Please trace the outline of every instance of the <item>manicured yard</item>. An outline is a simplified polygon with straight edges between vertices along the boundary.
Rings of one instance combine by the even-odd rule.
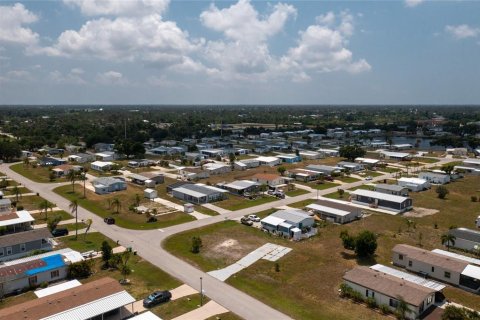
[[[393,167],[386,167],[384,168],[379,168],[379,171],[387,173],[393,173],[397,172],[402,171],[401,169]]]
[[[229,221],[176,235],[168,239],[164,244],[167,250],[206,271],[221,268],[232,263],[267,242],[277,243],[294,249],[278,261],[280,272],[275,272],[275,264],[269,261],[261,260],[227,280],[227,282],[240,289],[297,319],[351,319],[353,313],[356,319],[384,319],[381,315],[370,310],[366,307],[339,298],[336,294],[344,272],[358,265],[371,265],[377,263],[390,265],[392,247],[400,243],[421,246],[427,249],[442,248],[440,237],[453,225],[474,228],[474,221],[478,213],[478,202],[470,202],[470,195],[479,195],[480,177],[468,177],[446,186],[450,192],[446,200],[438,199],[434,190],[411,194],[415,206],[438,209],[438,213],[420,218],[408,217],[415,222],[415,227],[408,227],[406,217],[375,213],[363,219],[343,226],[330,224],[319,230],[319,235],[307,241],[297,242],[286,241],[266,234],[257,229],[246,227],[235,222]],[[346,230],[353,234],[366,229],[375,232],[378,236],[378,246],[375,258],[359,261],[352,252],[343,248],[339,236],[340,231]],[[445,292],[447,299],[476,309],[480,304],[480,296],[455,288],[448,288]],[[203,246],[199,255],[189,252],[191,236],[201,236]]]
[[[140,214],[129,211],[128,208],[132,203],[135,193],[139,194],[143,194],[143,190],[135,186],[129,185],[127,190],[105,195],[98,195],[87,189],[87,199],[83,198],[83,190],[78,184],[73,194],[70,184],[53,189],[56,193],[70,200],[77,199],[80,206],[104,218],[110,216],[114,217],[118,226],[131,229],[154,229],[161,228],[195,220],[192,216],[178,211],[157,216],[157,222],[147,222],[147,218],[145,214]],[[113,201],[116,197],[122,202],[117,214],[117,209],[110,204],[110,210],[108,200]]]
[[[48,167],[43,167],[39,166],[35,168],[31,166],[31,165],[27,167],[24,163],[18,163],[11,166],[10,167],[12,170],[20,174],[33,181],[43,183],[47,183],[51,182],[49,178],[49,172],[50,174]],[[63,182],[66,179],[62,179]]]
[[[422,157],[415,157],[411,160],[424,163],[435,163],[441,161],[439,160],[434,158]]]
[[[231,312],[227,312],[227,313],[222,314],[211,317],[206,319],[207,320],[241,320],[244,318],[241,318],[235,314]]]
[[[73,216],[66,212],[62,210],[58,211],[53,211],[48,210],[47,215],[47,220],[45,220],[45,211],[38,213],[32,214],[32,216],[35,220],[35,224],[43,224],[47,223],[48,219],[52,219],[54,217],[58,215],[61,217],[61,220],[68,220],[73,218]]]
[[[69,234],[75,234],[75,223],[71,223],[73,224],[59,225],[58,228],[66,228],[69,232]],[[79,221],[78,224],[78,230],[81,230],[86,228],[86,224],[82,222]],[[81,234],[83,238],[84,233],[85,232],[79,232],[79,237]],[[88,238],[88,233],[87,236]]]
[[[303,189],[297,188],[297,189],[285,192],[285,195],[291,197],[293,197],[309,193],[309,192]]]
[[[288,205],[289,207],[298,208],[303,208],[310,204],[314,203],[318,200],[314,199],[308,199],[293,203],[292,203]]]
[[[278,200],[278,198],[272,196],[266,195],[261,195],[254,200],[250,200],[247,198],[242,197],[233,195],[228,195],[228,199],[218,202],[212,203],[215,205],[222,208],[234,211],[243,209],[255,206],[266,203],[273,202]]]
[[[338,191],[333,192],[323,196],[324,197],[332,199],[342,200],[347,201],[349,196],[348,190],[347,192],[346,189],[344,193],[341,197],[340,194],[339,195]]]
[[[1,191],[3,192],[5,196],[11,195],[15,195],[14,189],[13,188],[10,188],[6,189],[0,190]],[[18,187],[20,194],[24,194],[32,192],[31,191],[25,187],[21,186],[23,187]]]
[[[342,176],[344,177],[339,177],[334,179],[347,183],[351,183],[355,182],[360,181],[360,179],[352,177],[346,176]]]
[[[60,244],[60,248],[70,248],[77,251],[82,252],[93,250],[98,251],[100,250],[101,244],[103,241],[107,241],[113,247],[117,246],[116,243],[109,239],[109,238],[98,232],[87,233],[86,239],[83,234],[79,234],[78,238],[79,239],[75,240],[75,235],[74,233],[71,235],[57,239]]]
[[[377,171],[365,171],[364,174],[365,177],[371,176],[372,177],[377,177],[382,175],[384,174]]]
[[[204,214],[212,216],[218,215],[218,212],[215,211],[208,208],[204,207],[200,205],[195,205],[195,211],[197,211]]]
[[[196,309],[200,307],[200,294],[196,294],[188,296],[182,298],[159,305],[151,309],[152,312],[157,315],[162,319],[169,320],[191,311]],[[204,304],[209,301],[208,297],[204,296],[203,301]]]
[[[310,187],[314,189],[321,190],[323,190],[335,187],[340,185],[341,184],[330,182],[325,182],[321,184],[314,183],[316,184],[309,184]]]
[[[22,206],[23,206],[24,210],[28,210],[29,211],[34,210],[38,210],[39,208],[40,203],[44,201],[42,197],[34,195],[30,196],[19,196],[19,200],[17,203],[17,207]],[[12,201],[15,201],[15,198],[11,198]]]

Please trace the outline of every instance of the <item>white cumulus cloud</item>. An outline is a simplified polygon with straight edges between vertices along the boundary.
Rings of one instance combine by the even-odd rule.
[[[296,70],[295,72],[299,74],[301,79],[305,79],[305,73],[320,73],[338,71],[346,71],[352,73],[358,73],[371,70],[370,64],[365,59],[353,60],[353,53],[347,48],[348,40],[353,34],[354,30],[353,21],[353,16],[345,11],[336,16],[332,16],[333,12],[317,18],[317,24],[309,26],[306,30],[300,32],[300,38],[296,47],[290,48],[287,54],[281,58],[281,68]]]
[[[424,2],[424,0],[405,0],[405,5],[408,7],[412,8],[417,6]]]
[[[124,77],[122,73],[115,71],[109,71],[102,73],[98,73],[96,79],[97,82],[103,85],[126,85],[129,81]]]
[[[23,25],[31,24],[35,22],[39,19],[35,14],[26,9],[23,4],[18,3],[11,6],[0,6],[0,43],[2,42],[26,45],[35,45],[38,41],[39,35]]]
[[[71,7],[78,7],[85,16],[100,16],[104,15],[125,16],[135,16],[144,15],[152,13],[163,14],[168,7],[169,3],[169,0],[64,0],[64,3]]]
[[[454,26],[448,24],[445,28],[445,31],[452,36],[457,39],[474,38],[478,36],[480,36],[480,28],[471,27],[471,26],[464,24],[460,25]]]

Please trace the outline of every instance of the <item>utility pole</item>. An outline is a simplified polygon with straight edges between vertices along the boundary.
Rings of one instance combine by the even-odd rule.
[[[203,278],[201,276],[200,279],[200,306],[203,306],[203,280],[202,282]]]

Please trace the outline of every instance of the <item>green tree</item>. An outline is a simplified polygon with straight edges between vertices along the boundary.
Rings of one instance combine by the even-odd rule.
[[[38,207],[41,213],[44,209],[45,211],[45,221],[49,220],[48,219],[48,210],[50,209],[52,212],[53,210],[54,205],[50,202],[46,200],[43,200],[38,206]]]
[[[67,278],[69,279],[73,279],[86,278],[91,275],[92,271],[91,270],[91,260],[84,260],[79,262],[69,265],[67,269]]]
[[[75,183],[77,179],[78,175],[78,173],[74,170],[70,170],[68,174],[67,175],[67,180],[71,182],[72,186],[72,193],[76,192],[75,191]]]
[[[352,161],[356,158],[359,157],[363,157],[366,153],[367,152],[358,145],[345,145],[340,148],[339,153],[341,157],[346,158],[350,161]]]
[[[73,199],[70,203],[69,206],[71,213],[75,215],[75,240],[79,239],[78,238],[78,201],[77,199]]]
[[[344,189],[339,188],[338,187],[337,192],[339,196],[339,198],[343,198],[344,193],[345,193]]]
[[[202,241],[200,237],[194,236],[193,238],[192,236],[191,252],[196,254],[200,252],[200,248],[202,247]]]
[[[440,199],[445,199],[446,197],[449,193],[449,191],[445,186],[441,185],[439,187],[438,185],[435,191]]]
[[[454,165],[450,164],[444,164],[441,168],[441,170],[447,173],[447,174],[451,174],[451,173],[454,169]]]
[[[372,256],[374,255],[377,248],[377,236],[372,232],[368,230],[365,230],[361,232],[355,237],[355,253],[360,257],[367,257]]]
[[[19,200],[19,195],[20,197],[22,193],[21,192],[20,188],[18,186],[14,186],[12,189],[12,192],[14,196],[15,194],[16,202],[20,201]]]
[[[286,169],[285,167],[281,166],[280,165],[277,169],[277,171],[281,174],[279,175],[284,176]]]
[[[112,257],[113,253],[113,249],[112,248],[107,241],[103,241],[101,245],[102,259],[103,263],[104,261],[104,265],[107,269],[109,266],[109,262]]]
[[[342,230],[340,234],[340,239],[341,237],[342,243],[344,248],[350,250],[354,250],[355,248],[355,238],[349,234],[347,230]]]
[[[450,250],[450,246],[454,246],[455,244],[456,237],[453,235],[449,233],[446,233],[441,235],[441,241],[442,245],[448,246],[447,247],[448,252]]]
[[[115,197],[111,202],[111,206],[116,208],[114,212],[118,214],[121,207],[121,202],[119,198],[117,197]]]
[[[85,221],[86,227],[84,235],[84,241],[86,241],[86,237],[88,232],[90,229],[93,222],[92,219],[88,219]]]
[[[265,193],[268,189],[268,185],[266,184],[261,184],[259,187],[259,191],[263,193],[264,195]]]
[[[131,252],[127,250],[128,251],[124,251],[121,255],[120,264],[120,271],[124,278],[123,279],[124,282],[126,282],[126,278],[131,272],[131,270],[128,264],[129,261],[131,256]]]
[[[47,227],[51,233],[54,229],[55,230],[59,223],[62,219],[63,218],[59,215],[55,215],[52,219],[48,220],[47,225]]]
[[[234,153],[230,153],[229,156],[229,160],[231,167],[232,171],[234,168],[234,163],[236,158]]]

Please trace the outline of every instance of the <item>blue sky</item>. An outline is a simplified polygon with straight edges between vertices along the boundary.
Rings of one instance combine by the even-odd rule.
[[[421,0],[391,1],[241,1],[95,0],[0,2],[0,104],[480,104],[480,1],[425,1]]]

